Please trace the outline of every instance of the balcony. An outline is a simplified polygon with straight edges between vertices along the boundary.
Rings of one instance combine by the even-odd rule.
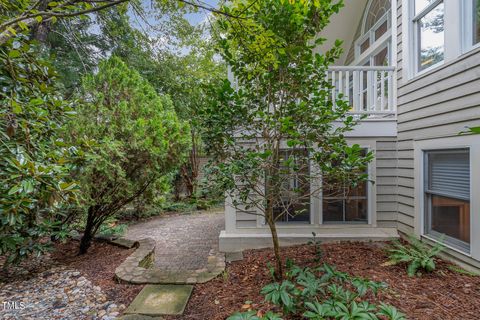
[[[337,100],[340,95],[350,103],[351,108],[350,113],[358,115],[366,115],[366,119],[378,119],[391,120],[396,118],[396,105],[394,87],[394,76],[395,68],[389,66],[385,67],[381,66],[333,66],[329,68],[327,77],[333,87],[331,95],[332,101]]]
[[[337,100],[340,95],[349,102],[351,107],[350,114],[358,117],[363,116],[362,121],[357,125],[353,131],[347,133],[347,137],[397,137],[396,110],[396,100],[394,87],[395,73],[395,68],[390,66],[376,66],[372,67],[368,66],[333,66],[329,68],[327,76],[333,88],[331,94],[332,101]]]

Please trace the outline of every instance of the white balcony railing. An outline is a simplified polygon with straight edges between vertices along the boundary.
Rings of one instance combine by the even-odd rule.
[[[359,114],[366,114],[373,117],[380,117],[396,115],[396,105],[394,87],[394,67],[385,67],[377,66],[373,67],[365,66],[331,66],[328,72],[328,79],[333,86],[332,93],[332,101],[335,101],[341,93],[344,99],[350,102],[351,109],[350,113]]]

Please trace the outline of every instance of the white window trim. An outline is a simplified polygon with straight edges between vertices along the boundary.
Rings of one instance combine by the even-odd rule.
[[[414,188],[414,204],[415,208],[414,223],[414,232],[419,237],[424,237],[434,241],[439,241],[425,234],[425,213],[424,180],[424,151],[433,150],[443,150],[464,148],[469,149],[470,153],[470,228],[470,251],[469,253],[452,246],[445,244],[446,247],[463,255],[470,256],[476,259],[480,259],[480,215],[477,214],[480,212],[480,197],[474,195],[480,194],[480,166],[474,164],[480,163],[480,136],[476,135],[467,135],[463,136],[457,136],[445,138],[433,139],[414,141],[414,175],[415,179]]]
[[[463,17],[462,30],[461,34],[463,35],[462,42],[462,53],[466,53],[470,51],[480,47],[480,42],[476,44],[473,43],[473,32],[472,28],[473,20],[473,11],[472,0],[463,0],[461,3],[461,16]]]
[[[418,45],[418,37],[416,34],[416,25],[413,21],[413,17],[422,15],[422,13],[414,14],[414,0],[405,0],[402,6],[402,25],[403,63],[403,69],[407,81],[430,72],[474,49],[480,47],[480,43],[473,45],[472,40],[471,25],[472,21],[470,17],[471,13],[471,4],[470,0],[443,0],[444,5],[444,35],[445,39],[444,44],[444,60],[423,70],[418,71],[416,52]],[[439,4],[442,0],[436,0],[427,6],[422,12],[424,13]]]
[[[352,63],[352,65],[359,65],[363,62],[365,62],[368,58],[371,62],[372,55],[373,56],[388,45],[389,47],[389,60],[392,60],[392,52],[390,42],[392,35],[392,10],[390,9],[373,25],[371,29],[367,31],[360,37],[356,40],[354,44],[355,52],[355,59]],[[386,20],[387,22],[387,29],[386,33],[382,35],[379,39],[373,40],[375,32]],[[360,46],[368,37],[370,45],[366,52],[360,53]],[[364,23],[363,21],[362,30],[364,29]]]
[[[445,25],[446,5],[445,0],[436,0],[432,2],[428,5],[419,13],[415,15],[415,3],[414,5],[415,0],[410,0],[411,6],[409,25],[411,29],[413,52],[412,58],[413,64],[413,71],[416,75],[420,75],[428,72],[444,64],[446,59],[446,34]],[[444,55],[443,60],[420,71],[419,70],[419,64],[420,42],[418,31],[419,26],[418,25],[419,21],[433,10],[442,3],[444,4]]]

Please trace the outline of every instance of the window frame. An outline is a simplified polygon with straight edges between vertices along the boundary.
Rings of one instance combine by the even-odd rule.
[[[457,200],[468,201],[471,205],[471,189],[469,198],[445,192],[445,193],[429,190],[430,175],[429,158],[430,155],[435,153],[440,154],[460,152],[464,152],[468,154],[470,165],[471,161],[470,148],[456,148],[444,149],[439,149],[423,150],[423,163],[424,167],[423,172],[424,172],[423,181],[424,215],[424,230],[425,235],[434,238],[438,241],[444,235],[444,241],[451,246],[467,253],[470,253],[472,226],[472,209],[470,205],[469,219],[470,235],[470,242],[466,243],[459,239],[441,233],[432,229],[431,223],[432,221],[432,196],[436,196],[445,197]],[[471,173],[470,171],[470,185],[471,183]]]
[[[413,71],[415,75],[420,75],[438,67],[445,63],[446,41],[446,33],[445,26],[446,28],[445,18],[446,4],[444,0],[436,0],[432,2],[428,5],[421,11],[415,15],[415,0],[410,0],[410,13],[409,24],[411,31],[413,42],[413,53],[412,57],[413,63]],[[420,21],[424,17],[431,12],[438,6],[443,3],[444,7],[444,46],[444,55],[443,60],[436,63],[422,70],[419,70],[421,53]]]
[[[288,215],[286,221],[282,220],[277,220],[275,224],[282,226],[290,226],[309,225],[314,224],[314,215],[313,198],[311,192],[312,187],[311,184],[307,187],[309,188],[310,197],[306,205],[308,208],[308,221],[300,221],[288,220]],[[287,146],[283,142],[278,152],[289,154],[291,154],[297,151],[308,151],[303,149],[293,148]],[[257,216],[257,225],[266,226],[266,222],[264,216]],[[308,163],[307,171],[308,169],[308,174],[310,174],[312,170],[311,162],[307,159]],[[289,181],[290,187],[292,187],[293,180],[298,181],[295,177],[294,179]],[[266,185],[264,183],[265,193],[267,193]]]
[[[389,59],[392,59],[391,41],[392,35],[392,11],[390,8],[374,25],[355,41],[354,45],[355,49],[355,58],[351,65],[362,65],[362,62],[371,61],[371,57],[386,47],[387,45],[389,49]],[[383,24],[385,22],[387,22],[387,28],[386,32],[377,39],[375,39],[375,31],[379,29]],[[363,52],[361,52],[360,46],[368,39],[369,41],[369,47]]]
[[[441,150],[458,149],[469,149],[470,155],[470,250],[467,252],[449,244],[450,243],[443,243],[449,253],[473,258],[480,261],[480,215],[475,213],[480,212],[480,197],[474,197],[475,194],[480,194],[480,166],[474,164],[480,163],[480,140],[478,135],[455,135],[455,136],[436,138],[413,140],[414,170],[412,178],[415,177],[413,181],[413,194],[414,198],[413,207],[414,212],[413,221],[413,232],[419,238],[423,238],[433,242],[438,242],[438,239],[425,233],[425,202],[423,190],[424,182],[424,159],[423,155],[424,151],[443,149]],[[404,211],[400,210],[399,223],[402,225],[410,225],[409,219],[405,217]]]
[[[376,156],[375,156],[367,166],[368,175],[367,188],[367,223],[332,222],[323,221],[323,192],[320,192],[318,196],[318,212],[319,224],[330,227],[337,226],[344,226],[363,227],[368,226],[373,227],[377,227],[377,189],[376,184],[372,181],[376,181]],[[376,154],[376,141],[367,139],[353,139],[348,141],[348,145],[357,144],[368,152],[372,152]],[[321,186],[322,181],[319,181]]]
[[[462,35],[462,54],[466,53],[477,48],[480,48],[480,41],[476,43],[473,42],[473,33],[472,26],[474,21],[473,16],[473,0],[462,0],[461,3],[461,20],[465,23],[462,23],[462,27],[461,31]]]
[[[476,49],[480,48],[480,43],[473,44],[473,40],[471,27],[473,15],[471,15],[472,7],[472,0],[437,0],[431,3],[419,13],[415,16],[415,0],[406,0],[402,6],[402,41],[404,54],[402,58],[402,63],[406,81],[412,80],[425,74],[429,74],[449,63],[457,59],[464,54]],[[414,24],[413,18],[417,20],[429,12],[441,2],[444,3],[444,60],[423,70],[418,71],[418,64],[417,51],[419,38],[417,32],[417,24]]]

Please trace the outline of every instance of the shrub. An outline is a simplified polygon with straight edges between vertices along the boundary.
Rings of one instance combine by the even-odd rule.
[[[62,99],[57,82],[57,74],[49,60],[45,58],[37,43],[28,40],[23,36],[19,35],[0,47],[0,156],[2,160],[0,166],[0,255],[7,255],[7,264],[19,262],[33,254],[40,254],[50,248],[48,238],[62,238],[67,234],[66,223],[69,219],[68,212],[64,216],[60,209],[68,203],[73,202],[78,188],[69,175],[72,159],[75,154],[75,148],[62,140],[61,134],[63,126],[74,112],[72,102]]]
[[[127,225],[122,223],[118,223],[117,219],[113,218],[110,218],[105,221],[99,228],[98,234],[109,237],[112,236],[123,236],[125,233],[127,229]]]
[[[153,87],[134,70],[130,69],[117,56],[99,63],[98,72],[83,79],[83,93],[87,102],[77,109],[78,116],[69,124],[68,137],[81,142],[87,160],[79,165],[75,176],[81,185],[81,204],[87,214],[87,221],[80,246],[80,253],[86,253],[93,237],[105,220],[113,216],[126,206],[143,196],[181,164],[189,145],[189,125],[178,119],[170,99],[166,96],[159,96]]]
[[[255,310],[232,315],[228,320],[257,319],[279,319],[283,316],[296,319],[301,317],[316,320],[339,319],[345,320],[354,319],[371,319],[402,320],[406,319],[405,315],[394,307],[381,302],[377,304],[369,302],[375,298],[380,290],[386,288],[386,284],[358,277],[354,277],[346,273],[338,271],[332,266],[326,264],[317,268],[304,268],[294,265],[287,267],[287,280],[271,283],[264,287],[261,291],[266,300],[282,310],[282,314],[270,312],[270,318],[264,316],[260,318]]]
[[[407,274],[411,277],[417,274],[418,269],[422,269],[427,272],[432,272],[435,268],[435,258],[443,249],[443,238],[433,246],[430,246],[424,243],[412,235],[408,235],[409,243],[405,245],[397,240],[393,244],[388,250],[390,260],[389,263],[394,265],[404,263],[408,264],[407,269]]]

